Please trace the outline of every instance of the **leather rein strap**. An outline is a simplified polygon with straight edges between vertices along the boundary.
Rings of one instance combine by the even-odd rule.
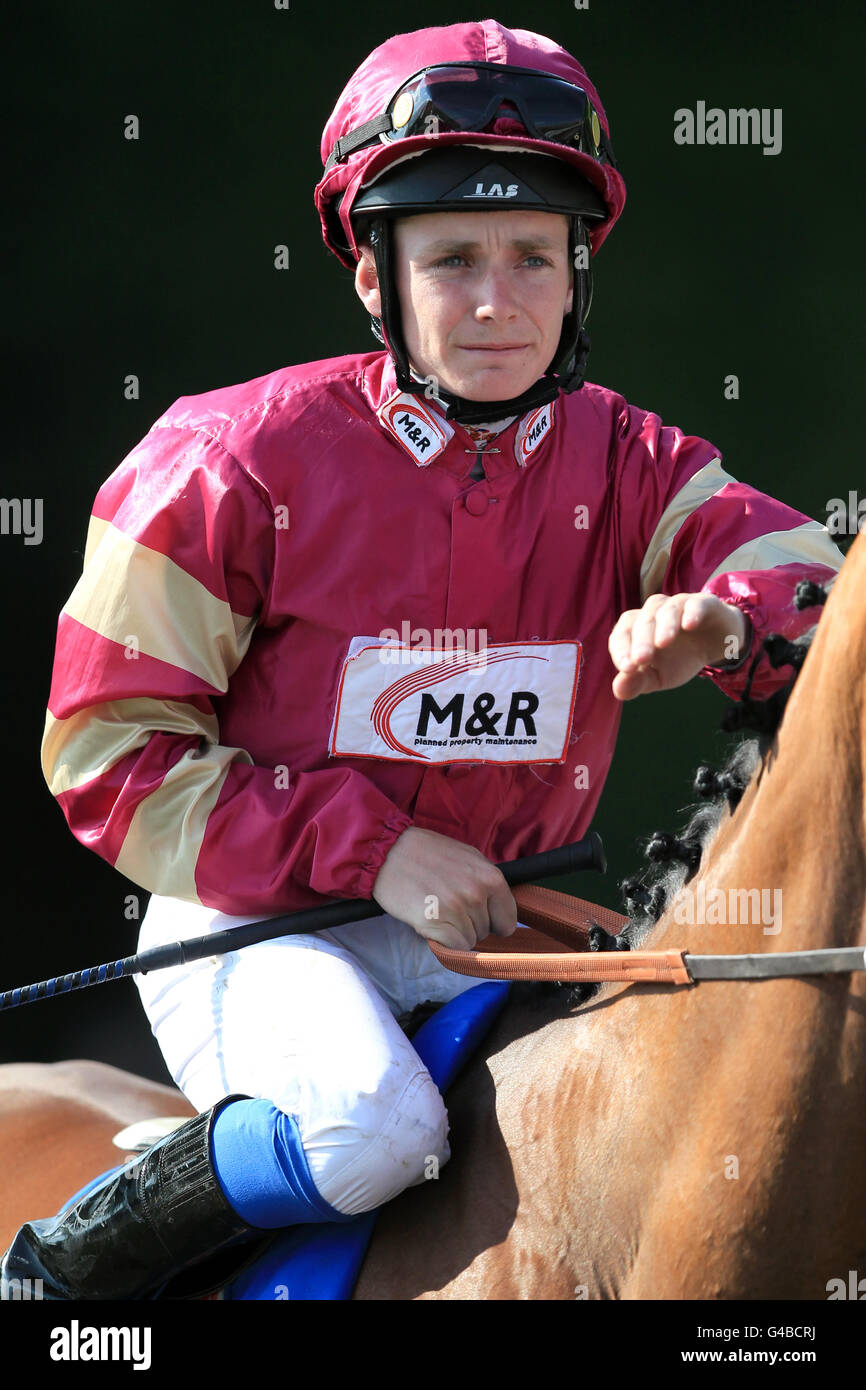
[[[709,979],[746,979],[791,977],[814,974],[866,970],[866,949],[858,947],[740,955],[694,955],[684,950],[590,952],[589,928],[596,924],[615,936],[628,921],[628,917],[587,901],[535,885],[519,885],[513,889],[523,927],[509,937],[487,936],[475,950],[455,950],[428,939],[429,947],[440,962],[454,972],[483,979],[522,981],[601,982],[651,982],[686,985]],[[556,943],[567,946],[567,951],[556,950]]]

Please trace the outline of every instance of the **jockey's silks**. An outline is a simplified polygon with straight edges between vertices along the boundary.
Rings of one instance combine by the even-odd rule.
[[[705,590],[741,609],[752,621],[752,649],[772,629],[793,638],[815,620],[792,605],[798,579],[832,580],[843,560],[824,525],[736,480],[722,465],[718,449],[594,383],[511,422],[484,452],[484,478],[472,479],[476,442],[429,400],[397,393],[391,359],[381,352],[308,363],[175,403],[100,488],[94,504],[81,578],[60,616],[43,751],[44,773],[76,837],[146,890],[230,913],[285,913],[334,897],[368,897],[390,848],[410,824],[450,835],[498,862],[576,840],[588,831],[612,757],[623,704],[614,697],[607,639],[619,616],[652,594]],[[748,663],[704,672],[732,697],[743,690]],[[791,676],[762,660],[752,694],[764,699]],[[394,661],[358,675],[365,645],[389,644]],[[433,658],[455,647],[470,655],[452,670]],[[496,655],[484,668],[475,658],[487,645]]]

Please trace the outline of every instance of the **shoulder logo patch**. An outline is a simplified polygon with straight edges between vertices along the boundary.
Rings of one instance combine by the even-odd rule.
[[[515,455],[517,463],[521,466],[525,466],[534,452],[544,440],[551,429],[554,421],[555,402],[551,402],[529,413],[521,422],[515,437]]]
[[[377,412],[379,420],[391,436],[396,439],[415,460],[418,466],[425,467],[445,449],[454,432],[452,427],[442,418],[438,418],[416,397],[409,393],[399,393],[387,401]]]

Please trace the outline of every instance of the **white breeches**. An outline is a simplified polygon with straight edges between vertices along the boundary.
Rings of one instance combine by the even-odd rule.
[[[309,935],[288,936],[134,978],[155,1037],[174,1082],[200,1113],[233,1092],[268,1100],[296,1120],[313,1180],[322,1196],[342,1213],[356,1214],[374,1208],[423,1179],[450,1158],[447,1114],[439,1090],[395,1019],[425,1000],[445,1002],[481,982],[449,971],[438,962],[423,939],[408,924],[384,915]],[[197,905],[154,895],[142,922],[139,950],[256,920],[256,916],[232,917]]]

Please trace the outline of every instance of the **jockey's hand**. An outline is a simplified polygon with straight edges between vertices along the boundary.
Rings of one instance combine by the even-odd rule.
[[[500,869],[475,848],[436,832],[409,826],[392,846],[375,880],[372,896],[386,912],[412,926],[419,935],[455,949],[471,949],[488,934],[510,935],[517,927],[517,907],[510,889]]]
[[[609,654],[618,671],[612,685],[613,696],[624,701],[645,693],[676,688],[691,679],[706,665],[714,666],[741,656],[748,631],[748,621],[741,610],[708,593],[682,593],[672,596],[652,594],[640,609],[625,611],[618,620],[609,638]]]

